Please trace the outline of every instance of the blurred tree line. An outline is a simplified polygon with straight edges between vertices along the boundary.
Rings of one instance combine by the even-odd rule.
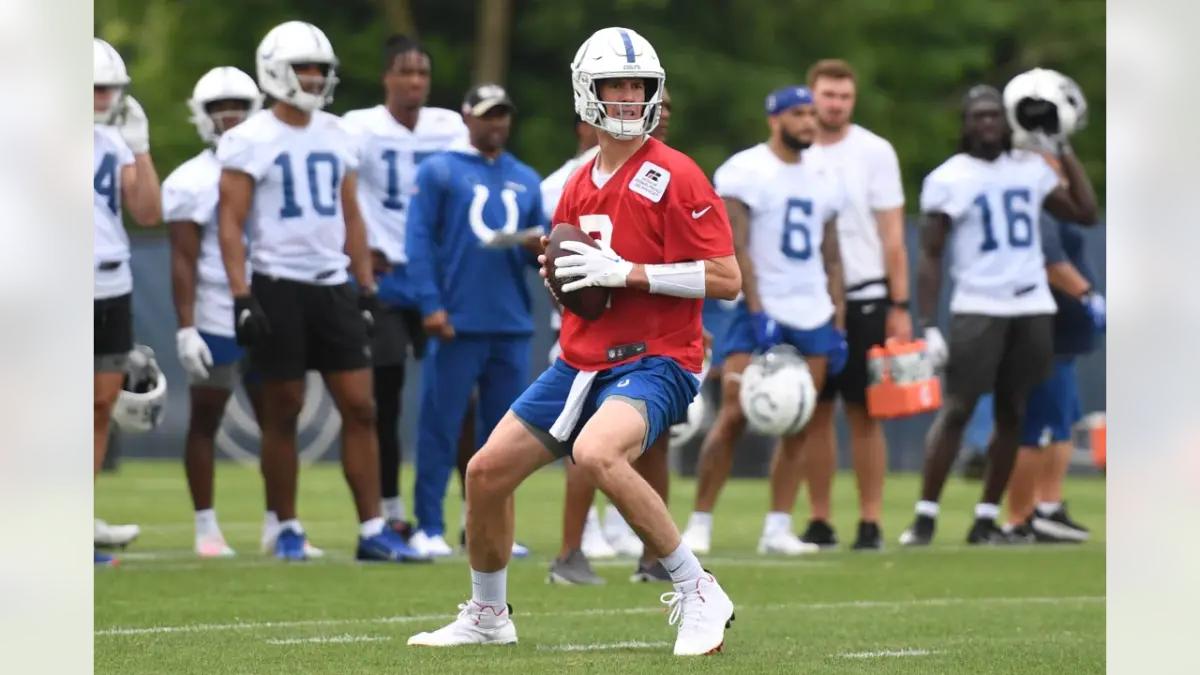
[[[196,80],[213,65],[235,65],[254,76],[254,50],[272,25],[297,18],[319,25],[330,38],[341,63],[333,113],[374,105],[381,100],[381,42],[394,31],[417,35],[432,54],[434,80],[429,104],[457,109],[466,88],[483,79],[503,81],[520,109],[510,149],[545,175],[574,153],[569,65],[580,42],[598,28],[617,24],[635,29],[654,44],[665,67],[674,106],[670,143],[688,153],[710,174],[727,156],[766,137],[762,100],[773,87],[802,82],[809,64],[822,57],[845,57],[859,72],[859,93],[855,120],[892,141],[900,157],[911,212],[923,177],[956,150],[960,97],[971,85],[982,82],[1002,87],[1011,76],[1036,65],[1058,69],[1078,80],[1089,101],[1089,126],[1073,140],[1102,197],[1105,162],[1105,4],[1100,0],[1039,1],[961,0],[843,0],[839,2],[732,0],[344,0],[246,0],[229,4],[187,0],[95,0],[95,34],[110,41],[124,56],[133,79],[131,93],[142,101],[150,117],[152,149],[163,176],[202,148],[184,105]]]

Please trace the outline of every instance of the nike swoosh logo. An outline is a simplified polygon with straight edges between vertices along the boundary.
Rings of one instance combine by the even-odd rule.
[[[691,215],[693,219],[697,219],[702,216],[712,208],[711,205],[699,211],[692,211]]]
[[[619,383],[618,382],[617,388],[622,388],[628,386],[630,382],[627,378]]]

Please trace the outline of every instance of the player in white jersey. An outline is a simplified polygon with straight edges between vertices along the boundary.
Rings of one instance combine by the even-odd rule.
[[[834,425],[836,401],[840,396],[851,432],[851,448],[858,486],[860,518],[853,549],[874,549],[882,546],[880,523],[884,475],[886,468],[886,446],[881,424],[866,411],[867,350],[891,337],[903,341],[911,339],[911,319],[909,315],[908,266],[903,224],[904,197],[896,152],[887,140],[852,122],[857,83],[854,71],[844,60],[828,59],[817,62],[808,70],[807,81],[813,92],[818,114],[817,142],[805,155],[811,161],[827,167],[836,175],[848,198],[838,223],[846,296],[847,365],[841,373],[828,379],[809,425],[808,447],[804,451],[812,518],[800,539],[824,547],[837,545],[836,535],[830,523],[832,483],[837,463],[837,438]]]
[[[386,527],[379,506],[379,470],[370,364],[369,330],[377,303],[365,229],[355,196],[359,161],[353,140],[338,118],[322,111],[336,84],[337,59],[327,38],[316,26],[293,20],[271,29],[256,53],[258,84],[273,100],[270,109],[259,112],[221,137],[216,155],[221,167],[218,215],[219,244],[234,303],[237,343],[248,347],[253,367],[263,378],[262,461],[269,503],[275,508],[281,527],[275,543],[275,556],[287,560],[306,560],[305,535],[296,517],[296,436],[306,370],[319,370],[342,418],[342,462],[360,520],[356,557],[361,560],[403,561],[415,558],[403,539]],[[247,279],[244,223],[248,224],[251,278]],[[347,267],[352,268],[358,289],[349,282]]]
[[[106,454],[111,416],[122,385],[129,352],[133,347],[131,299],[133,283],[130,265],[130,245],[121,217],[123,203],[136,224],[149,227],[160,221],[160,185],[149,149],[148,121],[141,105],[124,91],[131,81],[122,58],[112,46],[98,38],[94,38],[94,165],[93,169],[94,257],[94,472],[98,475]],[[137,525],[111,526],[98,518],[95,522],[95,543],[99,546],[126,545],[139,534]],[[111,557],[96,551],[93,560],[98,564],[112,563]]]
[[[913,525],[899,538],[902,545],[928,545],[933,537],[942,486],[961,445],[963,432],[980,395],[993,390],[995,429],[988,452],[988,463],[982,499],[975,509],[975,520],[966,540],[971,544],[1008,543],[1014,538],[997,526],[998,505],[1011,474],[1019,443],[1026,400],[1031,389],[1048,375],[1052,364],[1053,316],[1056,306],[1047,282],[1039,225],[1042,207],[1059,219],[1090,225],[1098,220],[1095,196],[1087,174],[1064,140],[1059,147],[1060,160],[1070,187],[1061,186],[1057,174],[1040,154],[1014,148],[999,91],[987,85],[972,87],[964,99],[961,150],[928,175],[921,190],[922,250],[918,274],[919,309],[930,356],[936,366],[945,365],[945,400],[929,432],[921,496]],[[951,274],[956,285],[950,302],[949,346],[937,326],[943,251],[951,234]]]
[[[423,355],[426,341],[414,295],[406,274],[405,228],[409,201],[414,193],[417,166],[428,155],[447,149],[453,142],[466,142],[467,130],[458,111],[426,106],[431,84],[431,58],[422,45],[406,36],[393,35],[384,42],[384,102],[374,107],[347,112],[342,120],[357,139],[360,164],[357,198],[366,226],[381,307],[376,316],[372,347],[374,392],[377,410],[376,430],[380,450],[382,510],[388,525],[405,536],[411,531],[399,489],[401,461],[399,427],[406,360],[410,351],[418,359]]]
[[[811,92],[805,87],[786,86],[769,94],[765,106],[771,132],[768,140],[734,155],[718,168],[713,181],[728,210],[743,281],[743,298],[720,347],[724,355],[722,403],[715,423],[705,439],[699,460],[695,505],[683,538],[693,550],[707,552],[711,545],[713,509],[732,466],[734,445],[747,425],[739,400],[740,378],[752,355],[782,343],[790,344],[804,354],[818,391],[829,373],[839,373],[846,361],[841,263],[838,246],[837,219],[845,198],[836,180],[826,170],[812,165],[802,153],[815,140],[817,123]],[[792,531],[791,516],[802,477],[801,448],[806,434],[803,430],[781,440],[770,470],[770,505],[758,547],[758,553],[796,555],[817,551],[817,546],[803,543]]]

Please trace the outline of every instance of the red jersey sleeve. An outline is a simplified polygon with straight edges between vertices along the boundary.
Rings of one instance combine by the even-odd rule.
[[[733,255],[734,251],[731,228],[723,201],[717,194],[711,183],[696,164],[686,156],[677,155],[678,159],[672,168],[673,179],[669,188],[666,208],[664,214],[664,256],[667,263],[709,259]]]

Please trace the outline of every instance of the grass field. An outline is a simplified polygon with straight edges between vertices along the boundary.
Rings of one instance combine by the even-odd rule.
[[[622,560],[597,567],[609,583],[598,587],[546,586],[546,567],[560,543],[562,472],[545,469],[523,486],[517,498],[518,537],[533,548],[534,557],[511,564],[509,596],[521,641],[516,647],[421,650],[404,646],[409,634],[443,625],[469,595],[468,569],[462,556],[424,566],[362,565],[352,562],[355,528],[350,499],[337,465],[307,466],[301,476],[301,516],[313,542],[327,550],[325,560],[286,566],[257,553],[261,514],[261,488],[257,472],[230,463],[218,466],[217,502],[224,533],[241,555],[232,560],[199,561],[191,555],[193,524],[181,464],[126,461],[117,475],[104,475],[97,484],[96,513],[112,522],[140,522],[144,532],[115,569],[98,569],[95,575],[95,672],[146,673],[398,673],[684,672],[1091,673],[1105,670],[1104,482],[1096,478],[1074,479],[1067,484],[1073,517],[1091,527],[1094,541],[1083,545],[974,549],[962,544],[980,485],[953,479],[947,488],[937,543],[926,550],[900,550],[894,539],[909,521],[918,483],[916,475],[889,476],[884,531],[889,547],[882,553],[827,552],[795,561],[757,556],[754,551],[766,501],[765,481],[730,481],[717,512],[713,554],[703,559],[735,600],[737,618],[720,656],[680,660],[670,655],[674,634],[657,599],[669,587],[628,584],[633,563]],[[839,476],[834,522],[842,539],[852,539],[856,513],[851,476]],[[694,483],[679,479],[672,484],[672,510],[681,523],[690,508]],[[458,523],[458,504],[450,503],[446,522]]]

